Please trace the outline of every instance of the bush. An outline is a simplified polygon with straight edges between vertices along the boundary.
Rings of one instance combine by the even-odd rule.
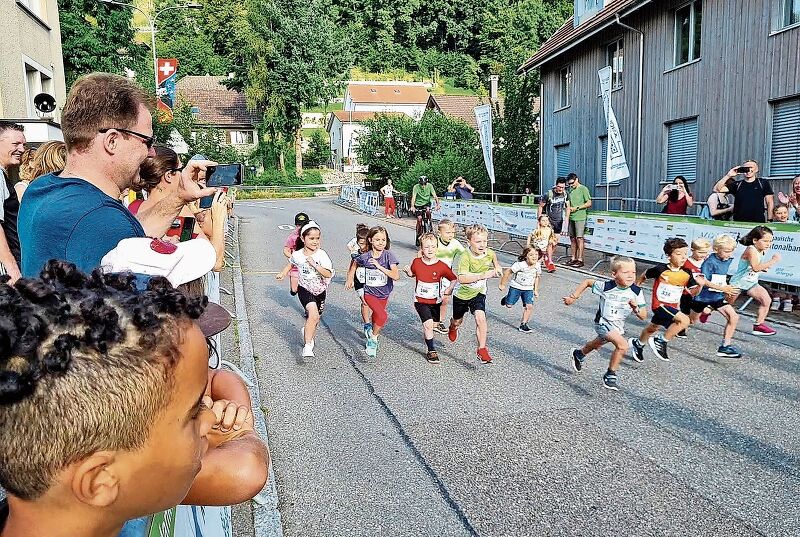
[[[246,181],[246,185],[261,186],[284,186],[305,185],[322,184],[322,175],[320,170],[304,170],[302,177],[298,177],[293,173],[269,169],[264,171],[256,177],[250,180]]]
[[[317,167],[326,165],[329,163],[331,156],[330,144],[323,130],[315,130],[312,134],[307,153],[304,156],[304,165],[308,167]]]
[[[488,177],[482,160],[478,160],[475,156],[466,159],[461,155],[451,151],[446,151],[425,160],[417,160],[396,183],[395,187],[399,190],[409,194],[421,175],[425,175],[433,185],[436,190],[438,196],[442,197],[447,187],[455,177],[462,176],[478,191],[486,191],[489,184]]]

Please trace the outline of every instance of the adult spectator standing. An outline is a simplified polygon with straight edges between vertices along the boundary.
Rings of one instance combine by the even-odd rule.
[[[20,265],[20,256],[21,252],[17,226],[19,207],[19,199],[8,175],[10,167],[20,165],[26,142],[23,126],[10,122],[0,120],[0,200],[2,204],[0,210],[0,274],[4,273],[10,276],[10,284],[14,283],[21,276]]]
[[[735,197],[733,215],[733,221],[763,223],[767,221],[767,214],[771,219],[774,203],[774,194],[771,186],[767,180],[757,176],[759,169],[758,163],[753,160],[747,160],[740,166],[733,168],[715,184],[713,191],[720,193],[732,193]],[[740,174],[744,174],[744,179],[740,181],[728,182]]]
[[[548,216],[552,227],[556,234],[561,234],[563,231],[563,226],[565,215],[569,213],[569,200],[566,191],[566,186],[567,180],[563,177],[558,177],[553,188],[547,191],[540,201],[537,218],[544,214]]]
[[[572,259],[565,264],[575,267],[584,267],[584,237],[586,224],[588,217],[588,210],[592,204],[591,194],[586,186],[580,184],[578,176],[571,172],[567,177],[567,186],[570,188],[568,196],[569,205],[568,209],[569,219],[568,229],[572,248]]]
[[[157,204],[133,216],[118,199],[126,188],[138,188],[140,166],[145,159],[154,155],[152,128],[152,99],[132,81],[120,76],[104,73],[95,73],[81,78],[72,87],[62,113],[62,128],[68,153],[66,167],[60,175],[50,174],[38,179],[28,187],[21,207],[19,223],[23,262],[21,271],[24,276],[36,276],[48,259],[61,259],[75,263],[80,269],[88,271],[98,266],[103,256],[114,248],[122,239],[134,237],[162,237],[185,204],[216,192],[213,188],[202,189],[197,183],[210,161],[190,161],[176,178],[179,186],[172,195],[165,197]]]
[[[20,173],[21,178],[14,187],[21,203],[25,191],[30,184],[37,178],[47,174],[63,170],[66,163],[66,148],[64,142],[60,141],[50,141],[43,144],[32,153],[27,168],[25,177]]]
[[[381,194],[383,195],[384,199],[385,216],[388,218],[395,218],[396,206],[394,196],[395,190],[391,179],[387,179],[387,183],[380,190]]]
[[[733,195],[729,193],[712,192],[707,201],[707,205],[711,218],[716,220],[725,221],[731,220],[734,208],[735,199]],[[726,186],[733,182],[732,178],[726,184]]]
[[[457,199],[469,200],[473,199],[474,187],[467,182],[461,175],[454,180],[448,188],[449,192],[451,188],[455,193]]]
[[[686,215],[688,208],[693,206],[694,200],[692,193],[684,176],[679,175],[674,178],[672,184],[664,185],[664,187],[656,198],[656,202],[662,204],[666,204],[662,212],[666,214],[679,215]]]
[[[800,174],[793,178],[791,191],[788,196],[782,192],[778,193],[779,202],[788,206],[789,208],[789,220],[800,221]]]

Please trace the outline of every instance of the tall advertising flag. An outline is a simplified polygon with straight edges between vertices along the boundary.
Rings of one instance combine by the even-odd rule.
[[[476,107],[474,111],[477,120],[478,130],[486,168],[493,188],[495,181],[495,175],[493,162],[492,145],[492,113],[491,106],[487,104]]]
[[[611,84],[612,68],[608,66],[598,71],[601,92],[608,131],[607,140],[607,144],[606,175],[608,184],[614,182],[630,177],[630,172],[627,164],[621,136],[618,124],[617,119],[611,106]]]
[[[176,58],[162,59],[160,57],[157,61],[157,79],[158,83],[157,94],[157,106],[159,114],[159,120],[164,123],[172,121],[175,102],[176,91],[175,87],[177,74],[178,62]]]

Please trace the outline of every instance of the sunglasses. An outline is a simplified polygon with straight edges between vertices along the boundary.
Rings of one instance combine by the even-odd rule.
[[[149,136],[130,130],[122,128],[101,128],[98,132],[104,134],[111,130],[115,130],[120,132],[134,136],[142,140],[148,149],[152,148],[156,141],[155,135]]]

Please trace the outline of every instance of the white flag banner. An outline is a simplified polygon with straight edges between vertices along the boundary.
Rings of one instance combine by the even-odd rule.
[[[617,120],[611,105],[611,84],[612,68],[608,66],[598,71],[601,92],[608,131],[607,140],[606,180],[609,184],[630,177],[630,172],[627,164],[621,136]]]
[[[477,121],[479,135],[486,167],[492,186],[495,182],[495,177],[493,161],[492,142],[492,113],[491,106],[487,104],[479,106],[474,109]]]

